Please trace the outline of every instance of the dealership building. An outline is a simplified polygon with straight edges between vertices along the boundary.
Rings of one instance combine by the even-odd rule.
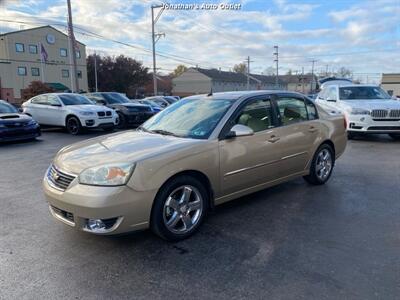
[[[22,103],[22,97],[23,89],[27,88],[32,81],[42,81],[47,85],[58,91],[72,90],[73,85],[71,52],[67,35],[51,26],[43,26],[39,27],[0,34],[0,98],[11,103]],[[77,59],[77,74],[80,90],[87,91],[88,87],[85,45],[77,41],[75,47],[74,46]]]

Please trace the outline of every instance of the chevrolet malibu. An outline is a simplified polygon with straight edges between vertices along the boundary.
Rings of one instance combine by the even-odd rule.
[[[56,219],[80,230],[96,234],[118,234],[148,228],[164,239],[174,241],[189,237],[197,230],[210,209],[217,205],[231,200],[301,176],[310,184],[318,185],[326,183],[331,175],[337,158],[344,152],[346,144],[346,122],[341,114],[329,114],[298,93],[267,91],[249,92],[234,92],[192,96],[175,103],[150,119],[135,131],[127,131],[86,140],[61,149],[48,169],[43,181],[44,190],[51,213]]]

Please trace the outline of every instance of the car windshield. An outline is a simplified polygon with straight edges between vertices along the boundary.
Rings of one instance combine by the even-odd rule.
[[[0,113],[18,113],[17,109],[13,106],[11,104],[0,102]]]
[[[175,103],[176,101],[177,103],[177,99],[173,97],[167,96],[162,98],[166,99],[165,100],[171,104]]]
[[[68,106],[71,105],[89,105],[89,104],[93,105],[93,103],[87,98],[83,96],[75,94],[61,94],[63,95],[59,95],[59,97],[64,105]]]
[[[188,138],[203,139],[207,139],[215,128],[218,123],[233,103],[233,100],[203,98],[201,99],[186,99],[178,102],[170,106],[150,119],[139,128],[145,131]]]
[[[157,103],[151,100],[143,100],[143,104],[151,105],[152,106],[156,107],[160,107]]]
[[[386,99],[388,100],[392,98],[384,91],[384,90],[379,87],[368,87],[364,86],[356,87],[353,86],[349,87],[340,87],[339,90],[339,94],[340,100],[363,100],[382,99]]]
[[[106,93],[102,94],[105,99],[106,99],[109,104],[129,103],[130,103],[129,99],[125,96],[122,94],[115,92],[111,93]]]

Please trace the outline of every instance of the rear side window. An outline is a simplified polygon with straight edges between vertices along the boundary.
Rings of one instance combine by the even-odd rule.
[[[286,98],[281,98],[277,100],[278,107],[281,119],[281,122],[283,126],[292,124],[308,120],[308,116],[305,104],[303,100],[297,98],[285,97]]]
[[[309,120],[313,120],[318,119],[318,114],[315,105],[309,101],[306,101],[306,105],[307,109],[308,117]]]

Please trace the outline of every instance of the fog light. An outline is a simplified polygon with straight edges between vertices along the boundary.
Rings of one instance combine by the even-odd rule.
[[[88,219],[87,224],[88,229],[92,231],[101,231],[106,229],[106,224],[100,219]]]
[[[359,121],[363,122],[365,119],[365,117],[363,117],[359,119],[361,120]]]

